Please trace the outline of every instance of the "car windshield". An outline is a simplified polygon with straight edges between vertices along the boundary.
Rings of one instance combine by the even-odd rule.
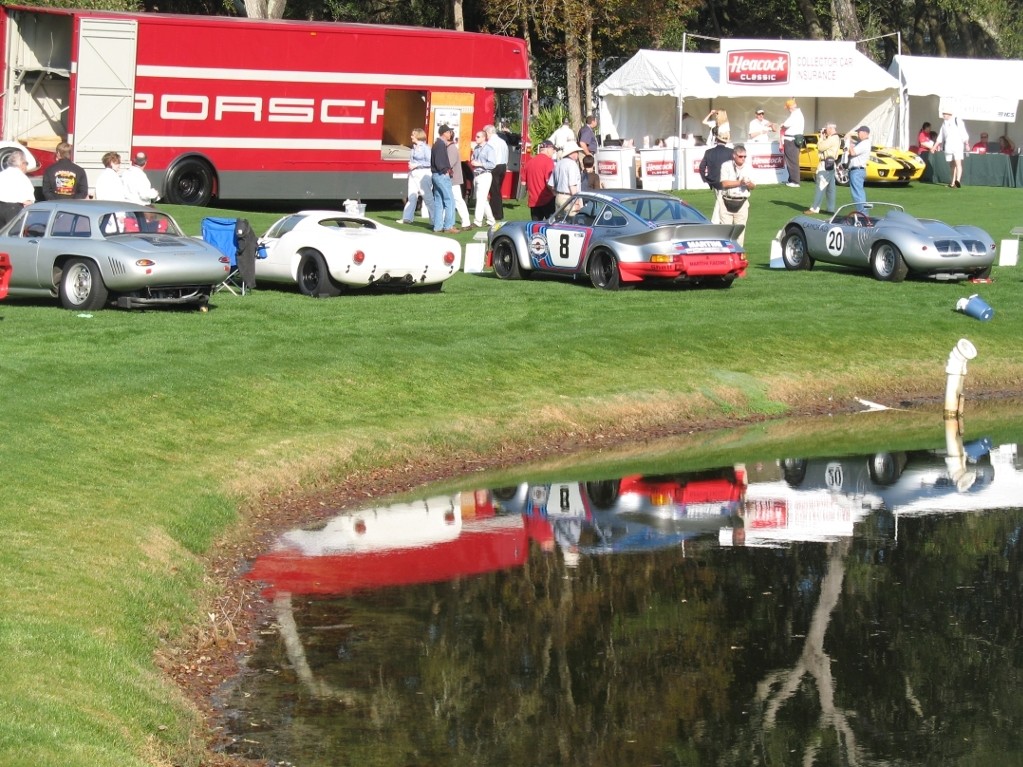
[[[707,223],[708,219],[701,213],[680,200],[664,196],[654,197],[636,197],[620,200],[619,204],[643,219],[654,224],[679,223]]]
[[[115,211],[103,215],[100,219],[100,230],[105,238],[126,234],[149,233],[157,233],[178,236],[183,236],[176,223],[167,215],[155,210],[142,211],[132,210],[130,211]]]
[[[832,219],[836,222],[844,222],[862,225],[853,219],[866,217],[872,223],[876,223],[891,215],[904,212],[902,206],[889,203],[878,203],[847,204],[839,207]]]

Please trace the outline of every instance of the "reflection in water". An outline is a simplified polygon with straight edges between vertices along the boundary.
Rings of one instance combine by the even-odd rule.
[[[262,582],[277,619],[245,672],[226,695],[236,753],[309,765],[914,764],[1021,761],[1023,584],[1023,473],[1015,444],[964,443],[952,422],[942,450],[895,451],[863,456],[782,460],[696,473],[537,484],[474,491],[340,514],[317,529],[291,530],[253,563],[248,577]]]

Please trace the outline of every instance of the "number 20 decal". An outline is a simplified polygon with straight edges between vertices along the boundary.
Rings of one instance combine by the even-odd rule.
[[[826,248],[829,254],[836,256],[840,256],[844,248],[844,233],[842,229],[836,227],[829,230],[826,234]]]

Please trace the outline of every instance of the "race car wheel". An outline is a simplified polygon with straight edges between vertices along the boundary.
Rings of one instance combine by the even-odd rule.
[[[519,279],[521,275],[518,259],[515,247],[511,240],[507,238],[500,238],[493,244],[493,268],[498,278],[510,280]]]
[[[591,256],[589,263],[589,274],[593,287],[604,290],[617,290],[621,284],[621,277],[617,259],[611,251],[600,249]]]
[[[782,240],[782,257],[786,270],[800,270],[812,268],[812,260],[809,255],[805,235],[801,229],[793,227],[786,232]]]
[[[871,266],[873,274],[879,281],[902,282],[908,274],[908,267],[899,249],[889,242],[880,242],[874,248],[871,260]]]
[[[322,254],[314,250],[308,250],[302,253],[298,268],[297,276],[299,289],[302,294],[313,297],[333,297],[341,294],[341,289],[330,275],[326,262]]]
[[[835,170],[835,178],[836,184],[843,186],[847,186],[849,182],[849,170],[847,165],[837,164]]]
[[[895,483],[901,476],[907,461],[904,453],[877,453],[871,459],[869,465],[869,472],[872,482],[880,486],[889,486]]]
[[[106,305],[109,295],[98,266],[94,261],[81,258],[72,258],[64,265],[59,287],[59,295],[63,308],[71,310],[98,310]]]
[[[786,458],[781,461],[781,466],[784,480],[790,487],[798,487],[804,480],[807,472],[808,464],[807,459],[798,459]]]

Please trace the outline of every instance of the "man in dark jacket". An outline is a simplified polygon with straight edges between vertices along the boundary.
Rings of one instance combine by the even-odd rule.
[[[721,223],[719,219],[719,206],[717,200],[721,193],[720,181],[722,164],[732,159],[733,151],[728,145],[730,138],[729,133],[719,133],[716,138],[716,145],[706,150],[699,168],[701,178],[715,191],[716,197],[711,222],[716,224]]]
[[[88,195],[88,183],[86,171],[70,160],[72,146],[66,142],[62,142],[57,145],[55,152],[56,161],[45,170],[42,181],[42,189],[45,200],[68,199],[72,198],[85,199]]]

